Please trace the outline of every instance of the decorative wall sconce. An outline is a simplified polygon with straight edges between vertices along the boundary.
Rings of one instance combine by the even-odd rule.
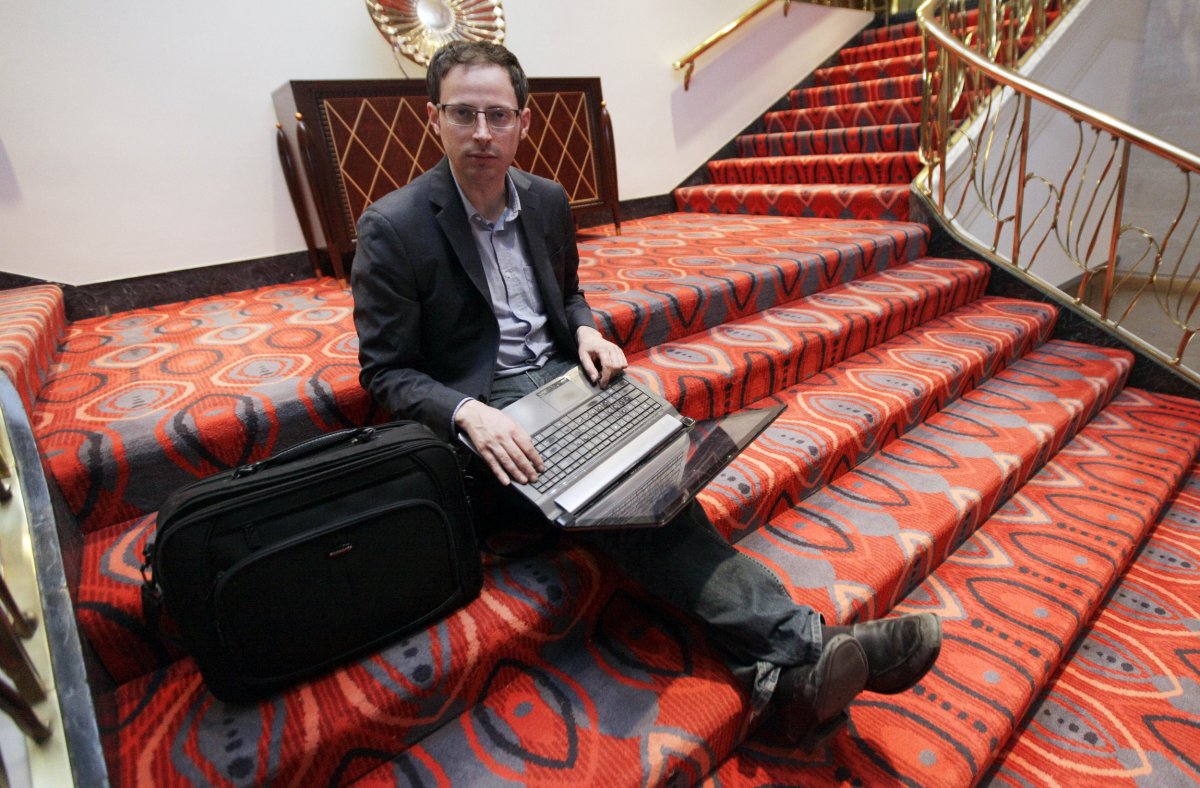
[[[366,5],[374,23],[384,37],[391,45],[397,57],[402,56],[422,66],[427,66],[434,52],[447,42],[458,40],[502,43],[505,35],[505,20],[500,0],[366,0]]]

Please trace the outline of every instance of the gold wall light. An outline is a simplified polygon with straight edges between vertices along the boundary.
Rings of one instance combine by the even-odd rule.
[[[384,37],[391,45],[397,57],[402,56],[422,66],[427,66],[433,54],[445,43],[458,40],[502,43],[505,35],[505,20],[500,0],[366,0],[366,5],[374,23]]]

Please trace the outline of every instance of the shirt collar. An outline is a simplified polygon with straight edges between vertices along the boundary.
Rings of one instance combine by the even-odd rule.
[[[513,221],[520,215],[521,205],[518,192],[510,175],[506,172],[505,176],[506,196],[506,207],[495,223],[491,223],[484,219],[467,197],[451,174],[457,190],[464,205],[469,220],[476,222],[497,230],[502,230],[506,223]]]

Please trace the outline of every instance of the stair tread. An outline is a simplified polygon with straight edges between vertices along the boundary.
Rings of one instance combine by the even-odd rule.
[[[739,155],[743,157],[785,155],[813,155],[847,153],[886,152],[917,150],[919,145],[919,123],[908,123],[822,129],[804,131],[776,132],[739,136],[736,141]]]
[[[706,213],[745,214],[793,216],[812,216],[835,219],[891,219],[903,221],[909,217],[910,184],[874,185],[840,184],[707,184],[676,189],[676,204],[682,209]]]
[[[487,565],[480,597],[433,626],[359,660],[256,703],[230,704],[216,700],[206,691],[194,662],[188,657],[117,687],[112,711],[122,724],[109,724],[109,765],[127,781],[142,784],[170,784],[179,778],[174,746],[198,747],[197,783],[325,783],[346,772],[358,751],[396,752],[451,719],[485,688],[493,671],[507,660],[530,658],[546,643],[567,635],[610,595],[615,571],[593,553],[565,542],[535,557]]]
[[[903,76],[861,81],[841,85],[801,88],[789,92],[789,100],[795,110],[837,104],[846,104],[918,96],[922,94],[923,78],[921,74],[912,74]]]
[[[920,121],[921,97],[874,100],[856,103],[829,105],[814,108],[781,110],[764,113],[764,122],[767,133],[826,129],[840,127],[853,127],[916,123]]]
[[[713,161],[708,164],[709,176],[715,184],[759,183],[780,184],[800,183],[813,184],[822,183],[871,185],[894,184],[909,184],[923,167],[918,151],[830,154],[735,158]]]

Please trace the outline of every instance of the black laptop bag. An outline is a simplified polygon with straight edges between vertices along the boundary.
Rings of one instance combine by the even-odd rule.
[[[170,616],[184,647],[193,655],[212,694],[226,701],[253,700],[429,624],[478,596],[482,580],[480,557],[456,456],[424,426],[408,421],[379,426],[347,430],[319,437],[265,460],[195,482],[170,497],[158,514],[156,539],[146,550],[143,614],[156,630],[160,607]]]

